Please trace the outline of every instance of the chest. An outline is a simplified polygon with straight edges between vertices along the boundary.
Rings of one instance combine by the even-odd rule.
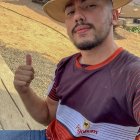
[[[61,104],[71,107],[85,116],[90,120],[95,120],[100,118],[100,116],[108,116],[108,114],[112,114],[112,113],[124,108],[124,105],[126,101],[125,96],[125,88],[122,87],[125,85],[116,79],[120,79],[119,75],[115,77],[115,81],[112,81],[112,75],[108,69],[104,69],[93,71],[88,72],[83,70],[79,70],[72,68],[68,68],[62,75],[59,82],[57,89],[57,94],[61,100]],[[91,114],[91,110],[96,110],[96,114]]]

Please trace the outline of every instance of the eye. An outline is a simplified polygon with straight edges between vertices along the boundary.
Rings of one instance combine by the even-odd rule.
[[[66,16],[70,16],[74,14],[75,12],[74,8],[72,7],[68,7],[70,8],[66,8],[65,13]]]
[[[74,10],[67,12],[67,14],[65,15],[70,16],[74,14]]]
[[[96,7],[96,5],[92,4],[85,6],[86,9],[92,9]]]

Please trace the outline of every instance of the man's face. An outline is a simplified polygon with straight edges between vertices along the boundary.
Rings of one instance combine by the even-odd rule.
[[[111,27],[112,13],[112,9],[111,2],[108,1],[110,0],[70,0],[67,4],[65,8],[65,21],[67,29],[67,32],[70,38],[77,48],[81,50],[90,50],[95,47],[101,44],[102,44],[109,34]]]

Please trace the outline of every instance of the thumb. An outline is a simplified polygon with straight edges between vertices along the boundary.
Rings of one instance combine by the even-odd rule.
[[[32,56],[29,54],[27,54],[26,57],[26,65],[32,65]]]

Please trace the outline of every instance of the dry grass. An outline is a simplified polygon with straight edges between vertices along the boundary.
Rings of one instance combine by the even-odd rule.
[[[0,33],[0,40],[1,40],[7,44],[6,47],[12,47],[21,50],[26,51],[24,50],[36,51],[40,53],[49,59],[54,62],[58,62],[61,58],[71,54],[75,52],[76,51],[69,40],[68,39],[49,27],[41,24],[35,21],[25,18],[22,16],[14,13],[3,8],[0,8]]]
[[[134,55],[140,56],[140,34],[132,33],[129,32],[123,29],[119,28],[117,30],[117,34],[121,37],[117,37],[121,39],[117,39],[116,42],[119,46],[121,46],[126,49],[130,51],[130,52],[136,54]]]

